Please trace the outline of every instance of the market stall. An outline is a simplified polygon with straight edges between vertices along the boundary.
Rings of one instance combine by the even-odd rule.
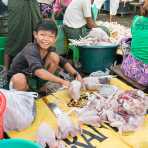
[[[78,148],[76,147],[91,148],[95,147],[100,148],[116,147],[129,148],[136,147],[138,146],[142,148],[147,148],[148,144],[148,140],[147,142],[148,136],[148,118],[146,115],[144,121],[144,122],[141,127],[134,132],[127,132],[119,133],[118,131],[107,124],[102,124],[102,126],[100,127],[96,127],[88,125],[83,125],[82,128],[82,133],[77,135],[77,137],[71,138],[73,137],[69,136],[65,139],[64,140],[64,146],[66,143],[67,147],[69,147]],[[62,112],[66,113],[70,113],[70,112],[72,108],[67,105],[69,103],[70,99],[68,92],[64,90],[65,91],[59,91],[53,94],[43,98],[43,100],[38,100],[36,101],[37,109],[37,115],[35,120],[32,125],[28,128],[24,130],[17,132],[15,131],[7,132],[7,135],[11,138],[20,138],[27,139],[32,141],[36,141],[37,133],[37,132],[39,128],[42,123],[45,123],[54,129],[56,129],[58,123],[57,122],[56,116],[51,106],[52,103],[55,103]],[[121,89],[131,90],[132,88],[118,79],[114,78],[113,77],[110,84],[111,84],[115,85]],[[75,124],[77,121],[77,116],[73,113],[69,115],[69,117]],[[45,100],[46,104],[42,101]]]

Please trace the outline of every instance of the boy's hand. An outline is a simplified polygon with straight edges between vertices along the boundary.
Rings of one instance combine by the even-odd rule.
[[[79,81],[82,82],[82,78],[80,74],[77,72],[74,74],[74,78]]]
[[[77,80],[81,82],[82,82],[82,78],[80,74],[77,74],[75,78]]]
[[[61,84],[66,88],[68,88],[70,83],[70,82],[66,80],[62,80]]]

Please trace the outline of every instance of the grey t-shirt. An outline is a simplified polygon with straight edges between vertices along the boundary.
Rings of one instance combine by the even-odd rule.
[[[34,75],[35,70],[42,68],[44,68],[45,61],[47,57],[45,56],[44,60],[43,58],[42,60],[38,49],[37,50],[37,46],[36,43],[28,43],[23,49],[23,50],[19,52],[13,60],[9,70],[8,73],[8,78],[9,80],[12,76],[13,75],[17,73],[24,73],[26,75]],[[63,67],[67,62],[67,60],[60,56],[60,66]],[[49,52],[47,53],[54,52],[55,52],[56,49],[54,47],[50,47],[48,50]]]

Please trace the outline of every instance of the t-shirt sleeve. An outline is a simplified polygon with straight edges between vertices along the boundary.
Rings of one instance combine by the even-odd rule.
[[[29,48],[25,50],[24,51],[24,56],[28,64],[30,72],[34,73],[35,71],[36,70],[42,68],[43,68],[43,66],[41,62],[41,60],[38,54],[36,53],[38,52],[30,48]]]
[[[85,0],[82,5],[82,9],[83,11],[84,17],[91,17],[92,16],[91,13],[91,1],[89,0]]]
[[[59,62],[60,67],[64,67],[65,64],[68,63],[67,59],[63,58],[64,57],[60,56],[60,64]]]

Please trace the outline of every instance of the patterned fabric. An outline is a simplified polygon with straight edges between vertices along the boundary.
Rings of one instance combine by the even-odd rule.
[[[122,63],[121,68],[124,74],[131,79],[136,81],[140,84],[145,85],[143,86],[148,86],[148,64],[144,64],[140,61],[135,59],[130,53],[129,55],[128,55],[124,58]]]
[[[52,4],[48,5],[49,4],[40,3],[40,9],[42,16],[51,17],[53,10],[53,5],[54,1]]]
[[[63,30],[64,28],[64,32],[67,38],[70,39],[76,39],[77,40],[81,38],[79,37],[84,37],[88,34],[90,30],[87,28],[85,27],[87,26],[83,26],[80,28],[71,28],[65,25],[64,24]]]

